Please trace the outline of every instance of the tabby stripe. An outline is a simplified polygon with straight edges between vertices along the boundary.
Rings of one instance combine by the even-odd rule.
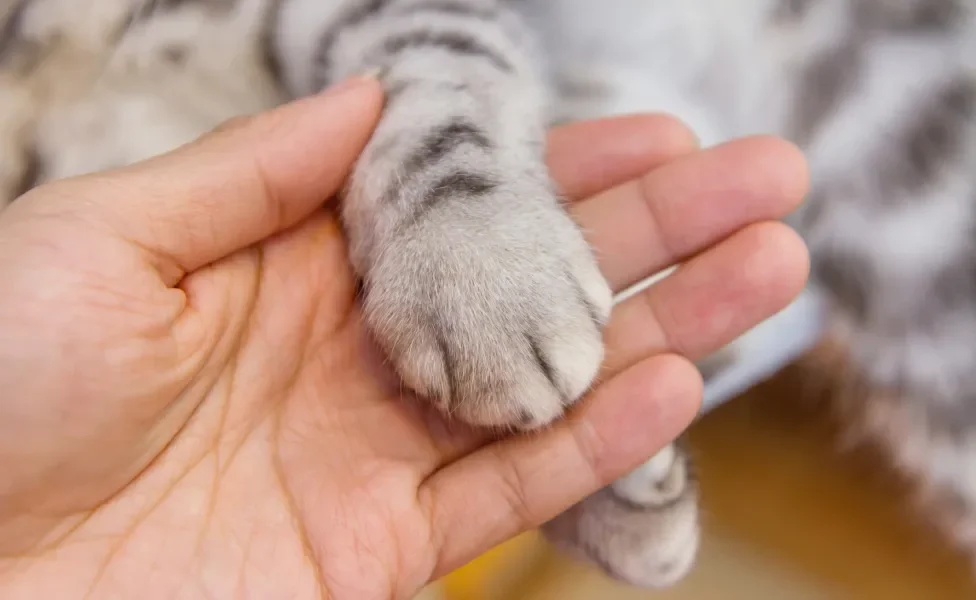
[[[283,2],[275,1],[267,8],[266,23],[260,37],[260,46],[266,68],[274,81],[280,85],[284,84],[284,69],[277,51],[278,43],[277,35],[283,6]]]
[[[528,337],[528,343],[537,364],[551,385],[558,391],[559,387],[557,384],[555,370],[551,363],[547,360],[544,353],[539,345],[538,340],[532,337]],[[564,397],[563,403],[567,402]]]
[[[682,492],[673,498],[661,503],[651,504],[644,504],[621,495],[612,486],[608,486],[611,497],[619,507],[629,512],[640,513],[664,511],[676,505],[685,500],[686,493]]]
[[[869,290],[872,285],[873,273],[869,265],[863,257],[851,253],[835,251],[824,251],[815,256],[811,270],[812,279],[819,283],[830,292],[835,302],[839,304],[840,308],[855,318],[862,320],[868,316],[869,304]]]
[[[597,328],[597,329],[602,331],[606,324],[606,320],[602,317],[594,304],[589,299],[576,279],[572,277],[567,277],[567,280],[573,282],[577,296],[586,308],[591,321]]]
[[[316,78],[313,83],[316,88],[323,89],[331,83],[334,76],[332,63],[330,55],[337,39],[342,32],[360,25],[386,8],[394,0],[369,0],[360,4],[355,4],[341,17],[335,20],[328,29],[324,31],[317,45],[313,58],[315,69]]]
[[[43,161],[39,152],[35,147],[30,147],[25,154],[25,165],[17,184],[14,186],[12,199],[15,199],[37,186],[43,176],[44,170]]]
[[[815,57],[802,70],[792,125],[793,133],[792,137],[797,143],[804,144],[810,142],[825,119],[837,109],[845,97],[853,88],[861,71],[862,52],[861,47],[855,40],[835,48],[829,49]]]
[[[972,9],[966,6],[967,0],[919,0],[910,8],[905,8],[896,3],[891,4],[884,2],[863,2],[855,4],[856,18],[860,26],[872,29],[881,29],[919,35],[948,31],[965,22],[965,11]]]
[[[461,198],[476,198],[484,196],[492,192],[498,187],[499,183],[489,176],[467,171],[459,171],[445,176],[432,185],[415,211],[411,218],[410,223],[416,222],[421,216],[446,200]]]
[[[445,372],[448,384],[448,398],[444,399],[449,414],[456,410],[457,406],[458,390],[459,384],[457,359],[448,344],[442,327],[435,327],[436,342],[439,348],[441,356],[443,357]]]
[[[416,2],[397,9],[392,13],[398,16],[429,12],[434,12],[447,15],[466,17],[481,20],[491,19],[498,16],[497,7],[483,7],[473,6],[468,2],[453,0],[428,0],[421,2]]]
[[[488,46],[480,42],[472,36],[461,32],[445,32],[415,31],[397,35],[387,39],[383,45],[384,52],[391,55],[398,54],[408,49],[439,48],[457,55],[485,59],[492,63],[495,67],[504,72],[509,73],[514,71],[514,66],[503,56]]]
[[[27,0],[21,0],[10,8],[6,15],[2,15],[3,19],[2,24],[0,24],[0,59],[13,48],[20,35],[27,4]]]
[[[442,159],[457,148],[465,144],[472,145],[483,150],[490,150],[492,145],[486,134],[474,124],[466,120],[456,119],[434,130],[425,137],[418,148],[405,162],[404,168],[408,174],[424,170]]]
[[[388,106],[393,103],[408,90],[412,88],[420,89],[434,93],[447,92],[463,94],[470,93],[470,86],[462,82],[453,83],[430,81],[414,79],[402,79],[390,81],[388,78],[385,82],[385,101]]]
[[[817,0],[779,0],[778,4],[774,5],[772,16],[775,21],[782,22],[797,22],[802,20],[809,12]]]
[[[409,179],[418,180],[426,170],[438,164],[447,156],[461,146],[468,145],[485,151],[493,147],[486,134],[467,120],[458,119],[450,122],[429,133],[421,142],[416,151],[405,160],[403,169],[408,179],[406,183],[401,180],[393,181],[384,196],[390,203],[399,197],[401,188],[410,183]],[[457,171],[443,177],[430,188],[410,219],[412,223],[420,218],[424,213],[448,198],[458,196],[477,197],[485,195],[497,187],[498,183],[488,176],[467,171]]]
[[[929,184],[938,176],[946,165],[960,158],[969,134],[969,123],[976,114],[976,81],[966,79],[955,81],[939,92],[918,121],[914,122],[904,136],[909,169],[899,169],[900,174],[895,172],[896,164],[890,174],[903,182],[908,191],[916,191]]]
[[[156,10],[173,11],[192,6],[199,6],[209,10],[218,11],[222,13],[228,13],[236,7],[238,0],[153,0],[145,6],[149,11]]]
[[[972,249],[950,264],[943,267],[935,273],[935,278],[932,284],[930,300],[926,301],[926,307],[936,319],[943,317],[948,313],[960,310],[971,311],[972,300],[976,295],[976,252]],[[917,320],[923,323],[924,315]]]

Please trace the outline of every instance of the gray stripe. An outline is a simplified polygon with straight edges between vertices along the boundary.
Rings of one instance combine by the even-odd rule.
[[[172,11],[182,9],[188,7],[197,6],[220,13],[227,13],[233,10],[237,6],[238,0],[156,0],[146,4],[146,8],[151,11],[153,10]]]
[[[853,39],[846,44],[826,51],[814,57],[801,71],[794,111],[791,136],[795,143],[802,145],[810,142],[826,119],[839,107],[841,103],[853,89],[861,72],[861,62],[862,54],[860,45]]]
[[[458,391],[459,387],[458,364],[457,358],[447,342],[447,338],[442,327],[436,327],[434,333],[435,338],[443,360],[448,386],[448,397],[443,399],[444,403],[447,408],[448,414],[452,414],[458,407],[459,399]]]
[[[416,2],[398,8],[392,13],[398,16],[418,14],[428,12],[464,17],[480,20],[492,19],[498,16],[498,6],[475,6],[471,2],[459,0],[427,0],[422,2]]]
[[[869,310],[869,296],[873,278],[870,266],[861,255],[824,250],[814,255],[811,266],[811,279],[822,285],[830,292],[832,301],[837,302],[839,308],[858,321],[864,322]]]
[[[951,30],[963,24],[965,11],[970,9],[966,7],[967,0],[902,0],[896,3],[887,0],[858,1],[854,7],[856,20],[859,26],[865,28],[892,31],[908,34],[923,34]]]
[[[904,134],[903,141],[906,160],[892,165],[887,175],[909,191],[916,191],[929,185],[941,175],[946,167],[958,165],[966,148],[965,144],[972,119],[976,114],[976,81],[960,78],[939,91],[919,114],[919,118],[911,123]]]
[[[42,157],[36,147],[29,147],[24,154],[25,166],[18,181],[13,190],[13,200],[35,188],[43,178],[45,169]]]
[[[463,119],[456,119],[430,132],[424,139],[419,148],[404,162],[404,170],[409,175],[422,171],[435,164],[457,148],[465,144],[472,145],[483,150],[488,150],[492,148],[491,142],[485,133],[473,123]]]
[[[21,32],[25,10],[26,10],[27,0],[20,0],[9,9],[3,16],[3,20],[0,24],[0,62],[2,62],[5,55],[13,49],[21,38]]]
[[[363,23],[387,7],[393,0],[369,0],[358,4],[354,4],[325,30],[317,44],[313,59],[315,70],[313,84],[316,88],[323,89],[331,83],[334,77],[334,66],[331,60],[331,53],[337,40],[342,33]]]
[[[283,66],[277,51],[278,47],[278,33],[283,4],[283,0],[272,0],[266,14],[260,39],[260,46],[265,67],[274,80],[279,86],[284,84]]]
[[[502,55],[487,45],[482,43],[473,36],[462,32],[452,31],[442,32],[420,31],[413,31],[394,36],[386,40],[383,45],[384,52],[389,55],[395,55],[410,49],[416,49],[439,48],[456,55],[484,59],[490,62],[498,69],[507,73],[514,71],[514,66]]]
[[[432,185],[430,189],[424,196],[422,201],[413,213],[408,225],[416,222],[427,212],[444,202],[451,199],[466,198],[476,198],[484,196],[497,189],[499,183],[494,179],[488,176],[467,171],[458,171],[442,178]]]
[[[773,8],[772,15],[773,20],[778,23],[788,23],[802,21],[807,15],[817,0],[779,0],[778,4]]]

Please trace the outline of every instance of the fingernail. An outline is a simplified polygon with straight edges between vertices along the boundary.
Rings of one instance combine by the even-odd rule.
[[[368,72],[350,77],[338,83],[323,89],[319,96],[326,97],[341,95],[378,81],[376,75],[378,71],[375,73],[369,70]]]

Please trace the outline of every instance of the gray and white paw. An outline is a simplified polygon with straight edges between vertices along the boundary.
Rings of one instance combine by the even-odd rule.
[[[530,429],[543,426],[558,418],[589,389],[603,359],[602,328],[612,307],[612,296],[579,229],[553,195],[543,177],[514,177],[508,182],[458,172],[457,177],[444,180],[455,187],[437,194],[437,203],[424,206],[416,217],[398,228],[373,259],[365,277],[365,316],[373,334],[407,385],[453,417],[475,425]]]
[[[680,447],[670,446],[627,476],[594,494],[545,525],[542,530],[549,540],[572,555],[598,565],[610,576],[632,585],[651,588],[663,588],[674,584],[687,575],[693,566],[699,549],[700,531],[696,484],[692,476],[689,458]]]

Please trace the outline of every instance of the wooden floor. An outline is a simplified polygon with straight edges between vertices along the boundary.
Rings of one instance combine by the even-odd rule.
[[[664,600],[812,599],[901,600],[951,600],[976,599],[976,586],[967,565],[911,513],[904,491],[875,459],[866,455],[845,455],[838,451],[828,424],[796,406],[796,388],[780,378],[719,409],[694,426],[690,436],[699,461],[706,522],[705,541],[700,562],[691,577],[675,589],[662,592],[639,592],[610,582],[591,569],[553,555],[534,536],[517,541],[519,555],[511,559],[519,568],[502,577],[505,552],[496,553],[493,567],[481,570],[482,583],[465,589],[462,583],[447,587],[451,597],[471,599],[574,600],[578,599],[637,600],[642,598]]]
[[[714,532],[744,543],[836,591],[837,597],[894,600],[957,600],[976,597],[976,580],[968,564],[945,544],[911,509],[908,492],[874,455],[841,451],[828,422],[802,406],[796,397],[799,389],[788,374],[723,407],[697,425],[692,433],[700,461],[704,503]]]

